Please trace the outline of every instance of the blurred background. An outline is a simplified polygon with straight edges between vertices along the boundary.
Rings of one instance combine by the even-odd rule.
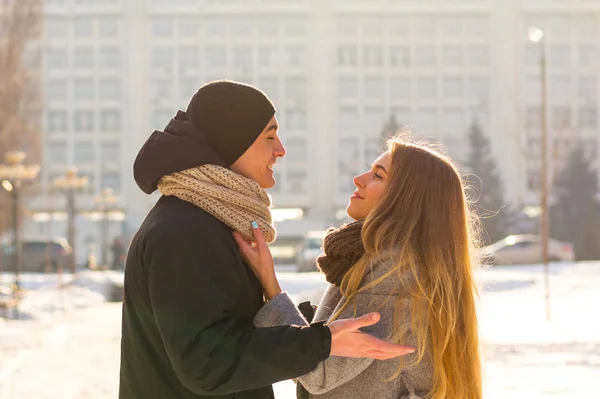
[[[353,190],[352,178],[378,156],[383,138],[396,129],[409,128],[415,137],[438,142],[471,178],[481,215],[486,216],[487,244],[513,233],[539,233],[542,169],[542,124],[546,121],[548,200],[558,223],[550,223],[554,238],[574,241],[578,258],[599,258],[598,207],[587,203],[598,195],[600,59],[600,2],[591,0],[371,0],[367,1],[235,0],[6,0],[2,2],[2,116],[0,120],[0,150],[24,150],[24,164],[39,164],[39,173],[24,186],[22,229],[26,236],[65,237],[74,248],[76,265],[85,265],[91,247],[100,252],[118,238],[125,246],[157,197],[144,195],[133,182],[131,168],[135,155],[153,129],[162,129],[179,108],[184,110],[192,94],[209,80],[227,78],[257,85],[276,102],[282,135],[288,154],[276,167],[277,186],[272,191],[281,238],[274,250],[282,262],[292,262],[301,234],[320,229],[345,218],[344,209]],[[9,194],[2,189],[0,230],[11,229]],[[74,166],[81,181],[57,183]],[[565,204],[582,210],[580,218],[565,217]],[[531,27],[540,30],[542,38],[532,42]],[[588,230],[587,240],[573,233]],[[100,199],[106,187],[113,193]]]
[[[233,79],[258,86],[275,102],[287,155],[274,167],[278,185],[271,191],[279,240],[271,247],[277,264],[289,271],[314,271],[314,257],[319,254],[324,229],[346,221],[345,208],[354,189],[352,178],[367,168],[380,152],[385,137],[400,129],[409,129],[415,137],[437,143],[463,170],[485,228],[483,252],[497,265],[600,260],[600,120],[600,0],[0,0],[0,225],[2,289],[7,298],[21,284],[14,271],[53,274],[94,269],[122,270],[129,241],[158,197],[144,195],[132,179],[132,163],[139,149],[154,129],[163,129],[179,108],[184,110],[192,94],[203,84],[214,79]]]

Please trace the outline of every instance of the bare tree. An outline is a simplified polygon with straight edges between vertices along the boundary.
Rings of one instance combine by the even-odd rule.
[[[43,18],[43,0],[0,0],[0,163],[3,159],[6,151],[16,149],[26,151],[29,162],[40,160],[40,126],[41,104],[40,98],[41,66],[41,30]],[[10,224],[7,203],[8,199],[5,190],[0,189],[0,234]]]

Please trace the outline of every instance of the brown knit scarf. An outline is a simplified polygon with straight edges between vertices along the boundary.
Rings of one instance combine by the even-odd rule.
[[[360,259],[364,252],[364,249],[361,238],[361,231],[363,224],[363,220],[359,220],[342,226],[338,229],[330,229],[327,234],[324,240],[323,247],[325,253],[317,258],[317,264],[319,268],[325,275],[327,281],[339,287],[343,278],[349,269]]]
[[[270,243],[274,241],[276,233],[272,223],[272,218],[270,210],[271,201],[267,193],[255,182],[228,169],[213,165],[204,165],[162,177],[158,184],[158,188],[163,195],[173,196],[193,204],[203,209],[242,235],[248,240],[254,239],[251,229],[251,222],[256,221],[261,229],[266,242]]]

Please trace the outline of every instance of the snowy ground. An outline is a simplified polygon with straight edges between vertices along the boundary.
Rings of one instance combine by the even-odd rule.
[[[516,398],[530,399],[543,398],[562,399],[597,397],[600,389],[600,313],[596,308],[600,301],[600,263],[588,263],[552,265],[550,280],[550,322],[546,322],[543,270],[541,266],[500,267],[480,272],[478,279],[481,283],[481,330],[484,341],[485,363],[485,399]],[[58,276],[23,276],[24,286],[31,290],[21,305],[22,320],[0,320],[0,399],[41,399],[50,398],[73,399],[77,398],[102,399],[117,398],[121,304],[105,304],[106,284],[121,277],[116,272],[86,272],[73,282],[66,274],[62,283],[71,282],[58,291]],[[300,274],[281,272],[280,277],[283,288],[290,292],[297,302],[308,300],[317,302],[325,286],[323,277],[315,273]],[[290,381],[274,385],[277,399],[295,398],[294,387]],[[6,284],[7,275],[0,275],[1,282]]]

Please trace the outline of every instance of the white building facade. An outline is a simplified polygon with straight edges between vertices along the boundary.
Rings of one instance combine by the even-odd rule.
[[[257,85],[273,99],[278,109],[282,138],[289,154],[276,165],[277,187],[271,191],[276,207],[304,208],[306,217],[328,221],[346,204],[353,189],[352,177],[364,170],[380,151],[379,134],[392,114],[402,126],[409,126],[415,135],[438,140],[459,164],[465,159],[469,126],[476,120],[488,135],[503,178],[507,200],[519,208],[538,204],[540,111],[539,47],[528,42],[527,27],[534,25],[544,30],[548,67],[548,123],[553,167],[557,169],[574,140],[582,140],[597,169],[600,140],[600,0],[140,0],[46,0],[44,76],[44,162],[42,181],[45,186],[72,164],[91,179],[91,191],[79,197],[79,207],[94,210],[94,195],[104,187],[114,187],[124,211],[125,225],[116,223],[111,234],[133,233],[157,197],[144,195],[133,182],[132,166],[136,153],[153,129],[162,129],[179,108],[184,110],[191,95],[205,82],[226,77]],[[60,209],[63,198],[45,189],[43,195],[32,202],[33,209]],[[96,234],[95,223],[81,219],[81,241]],[[29,232],[45,230],[38,221],[29,226]]]

